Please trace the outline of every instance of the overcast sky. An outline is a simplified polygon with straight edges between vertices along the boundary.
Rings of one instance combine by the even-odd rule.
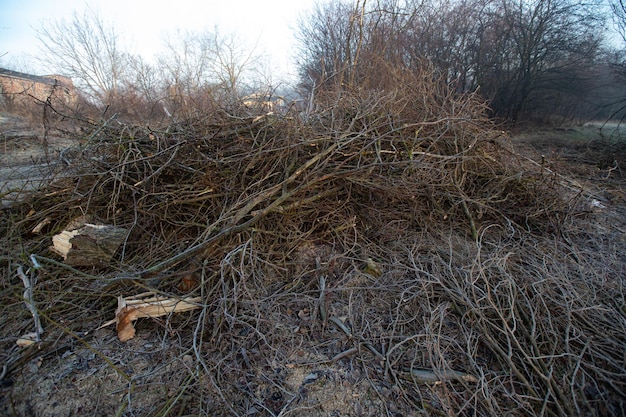
[[[163,35],[177,31],[212,29],[216,24],[224,34],[234,31],[250,45],[258,45],[259,52],[265,52],[271,57],[274,73],[294,72],[293,66],[289,67],[293,54],[293,30],[299,16],[314,5],[314,0],[110,0],[0,0],[0,54],[7,53],[0,61],[0,65],[19,66],[18,70],[27,71],[26,64],[33,67],[33,73],[46,72],[28,58],[37,55],[38,42],[35,36],[37,27],[47,20],[71,19],[75,11],[81,14],[87,6],[96,11],[106,21],[112,23],[127,43],[131,52],[139,54],[149,59],[162,48]]]

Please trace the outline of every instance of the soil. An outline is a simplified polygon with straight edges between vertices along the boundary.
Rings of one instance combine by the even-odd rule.
[[[56,135],[46,137],[41,127],[20,117],[4,113],[0,115],[0,203],[5,206],[21,199],[29,192],[37,189],[49,180],[55,169],[62,166],[62,160],[61,155],[62,151],[76,145],[75,141],[62,136]]]
[[[13,323],[13,334],[3,334],[3,346],[12,346],[0,354],[0,365],[9,363],[22,348],[29,351],[20,355],[22,362],[11,375],[2,374],[0,390],[0,416],[37,416],[42,417],[96,415],[148,415],[156,404],[188,392],[180,388],[191,383],[209,386],[197,390],[204,398],[206,410],[217,410],[212,404],[221,402],[210,389],[216,370],[205,373],[194,352],[181,347],[176,329],[185,325],[186,317],[174,317],[170,320],[137,322],[138,336],[126,343],[120,343],[113,327],[98,328],[110,318],[95,315],[79,323],[66,324],[73,334],[52,346],[20,348],[12,341],[30,329],[32,323]],[[397,409],[394,399],[403,394],[396,385],[377,383],[346,359],[324,364],[329,355],[300,348],[296,345],[280,356],[293,358],[291,363],[273,363],[272,378],[280,384],[254,377],[255,369],[249,369],[250,379],[240,381],[242,397],[264,398],[264,402],[249,407],[247,415],[284,415],[280,409],[290,410],[290,415],[358,416],[398,415],[411,416],[411,411]],[[516,139],[517,146],[531,159],[580,183],[587,189],[594,190],[593,197],[588,199],[589,209],[606,215],[606,228],[626,232],[626,196],[623,177],[626,173],[626,151],[624,142],[593,140],[570,140],[583,129],[573,127],[573,131],[556,130],[520,135]],[[53,175],[59,175],[65,165],[62,151],[78,143],[62,136],[53,136],[43,139],[43,131],[17,116],[2,114],[0,118],[0,193],[3,205],[13,204],[46,182]],[[294,305],[294,322],[275,325],[293,326],[293,332],[305,332],[308,310]],[[337,328],[328,326],[337,344],[332,351],[349,349],[348,337]],[[162,415],[186,415],[183,398],[162,411]],[[254,356],[255,352],[240,351],[241,357]],[[12,308],[24,308],[21,303]]]

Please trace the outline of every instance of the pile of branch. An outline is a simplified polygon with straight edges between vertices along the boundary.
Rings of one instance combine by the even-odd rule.
[[[51,185],[53,191],[47,201],[54,203],[59,226],[70,217],[88,213],[108,224],[131,230],[119,259],[142,268],[141,277],[155,274],[196,256],[209,257],[216,247],[232,247],[235,235],[254,232],[256,239],[273,240],[274,253],[288,254],[303,239],[312,238],[327,242],[344,241],[348,235],[380,243],[397,240],[408,232],[421,230],[434,221],[443,221],[476,239],[481,228],[490,224],[514,223],[528,230],[546,231],[560,203],[558,194],[544,191],[552,186],[553,178],[536,170],[523,172],[520,165],[511,166],[513,156],[503,136],[485,118],[475,116],[481,105],[465,98],[445,109],[433,108],[418,120],[408,118],[398,106],[403,101],[394,94],[368,93],[363,96],[346,94],[305,122],[296,115],[237,118],[225,115],[212,119],[193,120],[158,130],[109,122],[98,127],[78,153],[65,155],[73,171],[70,177]]]
[[[161,128],[128,125],[112,119],[94,126],[81,148],[63,154],[71,172],[28,202],[29,215],[13,225],[10,236],[23,236],[47,218],[49,235],[65,229],[70,220],[87,213],[95,222],[126,231],[118,250],[99,276],[52,259],[47,262],[88,282],[104,297],[124,297],[130,288],[179,295],[183,301],[191,295],[200,316],[191,337],[194,349],[209,335],[214,351],[196,352],[202,365],[214,361],[216,367],[237,360],[229,347],[236,339],[239,346],[282,351],[294,335],[268,324],[269,317],[293,320],[281,307],[287,299],[314,306],[321,330],[334,322],[357,346],[334,354],[327,364],[363,351],[385,370],[379,377],[393,380],[411,398],[422,398],[409,406],[429,408],[442,403],[462,414],[470,401],[478,414],[497,415],[512,407],[560,416],[598,408],[590,393],[574,385],[614,375],[608,400],[624,392],[623,359],[615,349],[624,336],[611,326],[612,339],[597,347],[592,340],[600,336],[591,323],[625,319],[574,300],[592,296],[594,284],[579,280],[570,289],[567,275],[582,268],[584,254],[554,244],[568,242],[564,227],[570,220],[578,190],[555,173],[520,158],[510,147],[505,136],[485,117],[484,106],[470,97],[458,97],[422,80],[403,90],[336,91],[320,98],[314,112],[238,117],[221,111]],[[441,383],[450,379],[467,385],[455,392],[421,391],[423,381]],[[326,295],[333,293],[337,309],[348,304],[352,331],[327,309]],[[49,256],[42,238],[30,240],[24,247],[42,258]],[[242,394],[225,381],[213,382],[222,398]],[[67,284],[48,280],[46,290],[67,295]],[[552,258],[565,263],[542,261],[541,249],[556,246]],[[128,316],[128,321],[151,316],[152,310]],[[149,305],[165,315],[175,311]],[[114,306],[109,304],[102,314],[112,314]],[[301,309],[298,318],[308,317],[308,309]],[[254,332],[235,332],[239,325]],[[596,392],[608,389],[598,382]]]

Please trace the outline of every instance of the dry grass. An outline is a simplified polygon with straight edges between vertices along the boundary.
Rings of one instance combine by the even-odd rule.
[[[23,408],[20,372],[33,357],[52,355],[71,344],[87,346],[124,388],[91,408],[90,413],[129,415],[323,415],[395,415],[621,415],[626,412],[624,347],[626,343],[623,240],[595,229],[593,215],[581,209],[586,194],[565,178],[516,154],[504,135],[485,118],[482,105],[471,98],[457,98],[426,77],[403,90],[335,92],[319,99],[319,108],[307,114],[235,116],[216,108],[204,117],[156,130],[109,121],[95,125],[81,148],[63,154],[71,172],[58,176],[27,202],[3,209],[1,298],[3,360],[14,383],[11,395],[14,413]],[[148,289],[174,296],[201,296],[201,310],[139,325],[137,333],[152,331],[159,346],[140,372],[125,363],[148,347],[122,345],[103,329],[94,336],[92,330],[113,316],[116,297]],[[131,230],[113,265],[99,270],[72,269],[53,259],[47,248],[51,237],[76,216],[85,214]],[[38,349],[12,349],[15,337],[33,327],[16,274],[18,264],[39,278],[33,294],[46,331]],[[45,236],[33,236],[28,232],[46,217],[52,220]],[[42,265],[35,269],[31,255]]]

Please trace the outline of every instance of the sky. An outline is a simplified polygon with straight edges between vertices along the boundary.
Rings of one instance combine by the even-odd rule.
[[[163,49],[163,39],[167,33],[173,34],[177,31],[194,31],[211,30],[217,25],[221,34],[235,32],[246,44],[256,47],[255,51],[269,55],[273,74],[291,75],[295,73],[293,61],[294,48],[293,31],[300,16],[313,7],[315,0],[101,0],[0,0],[0,55],[6,53],[0,60],[0,66],[8,66],[21,71],[42,75],[47,72],[32,58],[37,56],[39,42],[36,38],[36,29],[47,21],[71,20],[75,11],[81,14],[88,7],[95,11],[108,23],[112,24],[131,53],[140,55],[149,60]]]

